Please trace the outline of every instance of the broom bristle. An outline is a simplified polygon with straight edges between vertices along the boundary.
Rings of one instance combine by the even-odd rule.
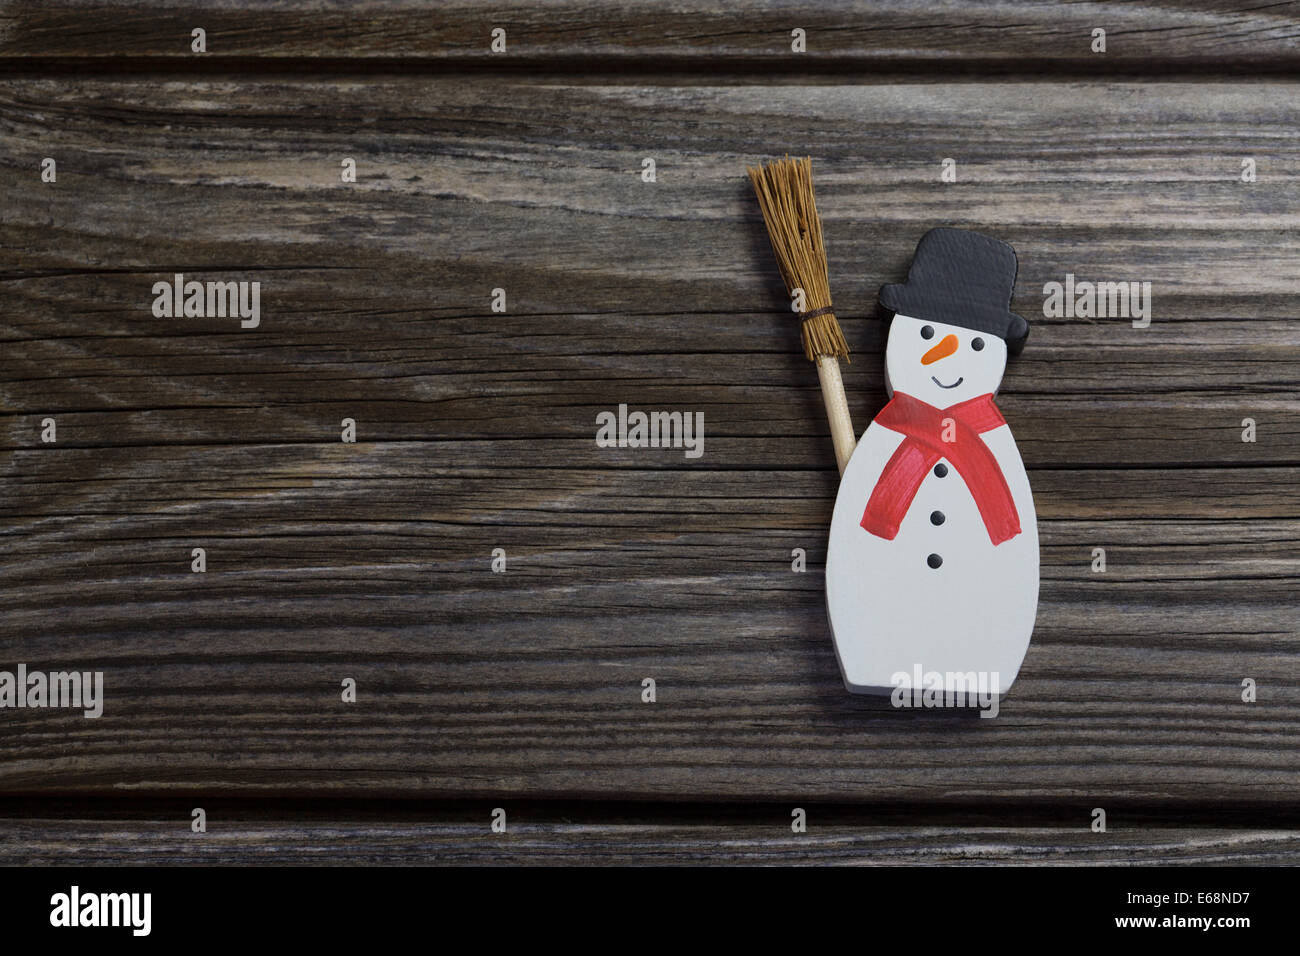
[[[784,283],[791,294],[797,289],[804,290],[806,318],[801,322],[801,336],[806,356],[813,361],[823,355],[848,359],[848,347],[831,307],[827,262],[820,219],[815,205],[810,158],[795,159],[787,158],[747,170],[755,191]]]

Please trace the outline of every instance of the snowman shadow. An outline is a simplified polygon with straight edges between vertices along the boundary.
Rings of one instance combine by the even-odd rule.
[[[993,727],[996,718],[981,718],[982,709],[977,706],[923,706],[919,703],[907,706],[896,704],[891,693],[846,693],[834,654],[832,637],[828,629],[818,641],[809,641],[808,683],[818,688],[817,702],[828,719],[847,729],[863,729],[868,725],[862,720],[869,717],[872,722],[888,720],[890,725],[906,722],[918,724],[917,730],[941,730],[974,722],[978,725],[987,723]],[[995,706],[1000,710],[1009,697],[1002,694]],[[906,691],[906,700],[911,703],[912,695]]]
[[[973,721],[977,724],[986,723],[987,719],[981,717],[982,710],[975,706],[947,707],[896,706],[889,695],[870,695],[853,693],[848,695],[848,712],[855,714],[871,714],[878,718],[891,717],[894,722],[919,722],[923,726],[917,729],[930,729],[939,730],[947,727],[958,726]],[[834,692],[836,696],[844,697],[844,686],[837,682]]]
[[[825,617],[814,612],[808,621],[795,627],[795,631],[809,636],[800,645],[798,683],[816,689],[812,702],[827,722],[844,730],[862,730],[888,722],[889,727],[905,722],[915,723],[917,732],[940,731],[964,725],[973,720],[979,724],[995,725],[995,718],[981,718],[980,706],[923,706],[919,700],[915,706],[898,706],[892,698],[893,688],[885,688],[873,693],[847,693],[836,658],[831,630],[820,626],[817,617]],[[997,699],[998,713],[1011,696],[1004,692]]]

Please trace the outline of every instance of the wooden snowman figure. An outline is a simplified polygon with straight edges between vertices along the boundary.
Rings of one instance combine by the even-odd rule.
[[[891,398],[865,432],[844,473],[833,513],[826,572],[828,614],[845,687],[855,693],[942,693],[952,699],[981,679],[998,695],[1004,694],[1017,676],[1034,626],[1039,585],[1039,554],[1036,518],[1028,477],[1010,430],[994,402],[1009,355],[1019,353],[1029,332],[1026,319],[1009,311],[1018,263],[1012,247],[976,232],[940,227],[923,235],[904,284],[884,285],[878,297],[891,318],[885,356],[886,386]]]

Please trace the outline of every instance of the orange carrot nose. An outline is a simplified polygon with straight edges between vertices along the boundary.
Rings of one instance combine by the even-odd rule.
[[[954,353],[958,347],[958,338],[952,334],[948,334],[937,344],[925,353],[921,359],[922,365],[929,365]]]

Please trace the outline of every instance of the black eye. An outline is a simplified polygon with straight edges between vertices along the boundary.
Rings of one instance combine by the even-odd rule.
[[[984,347],[984,341],[980,336],[973,339],[971,345],[975,351],[981,351]]]
[[[929,325],[925,325],[921,330],[921,335],[923,339],[930,339],[934,336],[935,332],[934,328]]]

